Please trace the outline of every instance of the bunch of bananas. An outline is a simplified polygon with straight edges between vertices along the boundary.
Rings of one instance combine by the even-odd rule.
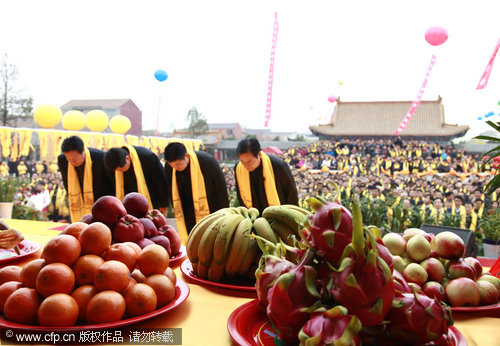
[[[192,264],[194,272],[201,278],[216,282],[226,279],[230,279],[236,276],[245,276],[254,277],[255,270],[261,255],[260,251],[255,239],[249,235],[254,234],[276,244],[281,241],[291,246],[293,242],[292,234],[296,238],[300,238],[299,233],[306,215],[311,214],[308,210],[292,205],[282,205],[280,206],[271,206],[265,209],[260,217],[257,208],[235,207],[223,208],[203,218],[194,226],[189,235],[186,246],[188,258]]]

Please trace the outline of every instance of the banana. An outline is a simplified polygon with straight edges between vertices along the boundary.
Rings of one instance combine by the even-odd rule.
[[[210,225],[203,235],[200,241],[198,249],[198,259],[199,263],[204,265],[209,266],[212,260],[213,254],[213,246],[221,225],[223,224],[225,217],[218,219]]]
[[[224,267],[224,263],[226,259],[226,249],[227,245],[232,239],[232,237],[238,225],[244,218],[242,215],[235,214],[231,215],[224,216],[224,220],[220,228],[214,243],[213,250],[213,257],[217,264]]]
[[[284,243],[290,246],[293,246],[293,239],[289,237],[292,235],[296,235],[296,232],[284,223],[280,221],[276,220],[273,220],[270,224],[271,227],[274,232],[282,239]]]
[[[254,221],[258,216],[259,218],[259,214],[260,214],[258,209],[254,207],[253,207],[249,209],[248,210],[249,216],[251,220],[252,221]]]
[[[254,221],[253,226],[257,235],[276,244],[277,240],[273,230],[270,225],[267,219],[263,217],[259,217]]]
[[[237,207],[241,215],[247,218],[249,218],[249,211],[246,207],[242,206],[238,206],[240,207]]]
[[[245,236],[251,234],[252,224],[251,220],[244,218],[238,225],[234,233],[234,238],[229,248],[224,252],[229,252],[229,254],[225,266],[226,275],[230,277],[234,276],[237,272],[245,254],[247,243],[245,240]]]
[[[214,260],[213,259],[208,269],[207,277],[209,281],[217,282],[221,281],[225,271],[225,266],[224,261],[221,265]]]
[[[270,206],[263,210],[262,217],[263,217],[269,220],[277,220],[282,222],[295,231],[295,229],[297,233],[300,227],[301,229],[301,223],[305,221],[306,216],[300,212],[293,209],[290,209],[286,207],[280,206]]]
[[[248,270],[252,264],[253,260],[257,253],[259,248],[255,239],[247,237],[246,236],[247,242],[247,249],[246,249],[244,258],[241,263],[240,267],[238,269],[238,275],[244,275]]]
[[[233,213],[242,215],[240,210],[239,207],[229,207],[233,212]]]
[[[285,207],[287,207],[286,208],[295,210],[300,212],[305,215],[311,215],[312,213],[308,210],[299,206],[291,204],[285,204],[280,206]]]
[[[207,279],[208,277],[209,265],[206,265],[200,262],[198,262],[197,265],[197,276],[203,279]]]
[[[198,250],[200,241],[206,231],[210,225],[216,221],[224,216],[220,214],[210,214],[201,220],[194,226],[189,235],[186,245],[186,249],[187,255],[192,264],[198,262]]]

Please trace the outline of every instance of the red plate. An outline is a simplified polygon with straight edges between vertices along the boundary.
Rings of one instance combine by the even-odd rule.
[[[452,312],[487,312],[500,311],[500,302],[498,302],[498,303],[490,305],[479,306],[473,307],[451,307]]]
[[[183,245],[182,244],[179,251],[174,257],[170,258],[169,266],[172,267],[176,267],[180,265],[185,257],[187,253],[186,249],[187,248]]]
[[[0,249],[0,266],[10,262],[27,256],[36,252],[41,249],[41,245],[35,242],[31,241],[25,239],[18,244],[20,252],[20,255],[17,254],[14,249],[7,250],[3,249]]]
[[[192,281],[199,284],[203,286],[208,286],[221,288],[240,291],[252,292],[256,292],[254,282],[253,284],[248,282],[242,283],[238,285],[233,284],[229,284],[221,282],[215,282],[203,279],[197,276],[193,271],[192,265],[188,258],[181,264],[181,269],[182,273]]]
[[[175,308],[185,301],[189,295],[190,291],[188,285],[183,281],[177,278],[175,294],[173,300],[165,306],[150,313],[135,317],[114,322],[94,325],[80,325],[69,327],[47,327],[19,324],[7,321],[3,317],[0,317],[0,327],[20,330],[65,332],[73,332],[83,330],[96,330],[116,328],[133,324],[146,320],[147,320],[162,314]]]
[[[233,340],[240,346],[268,346],[275,345],[274,339],[277,337],[276,331],[273,327],[264,310],[259,305],[256,299],[242,305],[232,312],[228,319],[227,329]],[[467,342],[465,338],[455,326],[449,328],[448,336],[449,338],[449,346],[467,346]]]

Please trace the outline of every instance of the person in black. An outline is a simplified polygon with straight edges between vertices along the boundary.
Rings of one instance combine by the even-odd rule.
[[[252,207],[256,208],[261,212],[269,206],[265,189],[260,144],[258,140],[253,138],[243,140],[239,141],[236,151],[240,161],[235,164],[235,172],[240,162],[250,173],[250,185],[252,200]],[[298,205],[298,192],[292,175],[289,166],[283,160],[273,155],[268,155],[270,160],[274,175],[276,190],[281,204],[291,204]],[[235,183],[239,204],[244,206],[240,193],[238,179],[235,173],[236,179]]]
[[[165,147],[164,156],[166,161],[165,166],[165,170],[169,191],[169,199],[172,200],[172,180],[173,168],[176,172],[176,179],[187,231],[188,233],[196,223],[195,212],[193,202],[192,181],[190,161],[190,156],[184,144],[176,142],[172,142]],[[197,157],[205,186],[205,190],[209,208],[211,213],[229,206],[227,188],[225,178],[219,164],[216,159],[207,153],[200,151],[193,151]]]
[[[133,146],[137,154],[142,167],[144,177],[154,210],[157,209],[165,215],[169,202],[167,192],[168,188],[166,182],[164,170],[158,156],[150,150],[146,148],[138,146]],[[112,186],[115,187],[115,181],[114,174],[116,169],[120,169],[123,171],[124,189],[124,194],[126,195],[131,192],[138,192],[137,181],[129,152],[126,147],[108,149],[104,156],[104,166],[108,172],[112,177]]]

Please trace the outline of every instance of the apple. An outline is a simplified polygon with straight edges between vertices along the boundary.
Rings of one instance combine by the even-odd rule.
[[[465,244],[463,240],[456,234],[452,232],[448,231],[444,231],[437,234],[435,238],[435,249],[437,254],[441,257],[447,259],[453,260],[457,260],[463,256],[465,252]]]
[[[403,232],[403,236],[404,240],[408,242],[412,237],[418,234],[422,235],[426,235],[428,233],[418,228],[408,228]]]
[[[143,238],[143,239],[137,242],[137,246],[138,244],[141,248],[142,249],[149,245],[153,244],[155,243],[148,238]]]
[[[431,248],[430,244],[424,236],[420,234],[416,234],[411,238],[407,241],[406,251],[409,256],[412,260],[420,262],[428,258],[431,252]]]
[[[137,243],[144,238],[144,227],[139,219],[127,213],[126,215],[120,218],[117,223],[113,226],[112,230],[113,240],[119,242],[133,242]]]
[[[409,263],[408,260],[400,256],[393,256],[393,259],[395,270],[399,272],[400,273],[402,273],[404,269],[408,264]]]
[[[477,281],[487,281],[491,283],[496,287],[500,295],[500,278],[496,277],[492,275],[488,272],[486,272],[477,279]]]
[[[155,209],[153,209],[148,212],[145,217],[153,221],[153,222],[157,228],[158,229],[167,224],[167,221],[165,217],[159,210]]]
[[[147,213],[149,209],[149,204],[147,199],[141,194],[137,192],[131,192],[124,196],[123,204],[128,213],[129,214],[134,216],[138,218],[143,218]]]
[[[416,263],[409,263],[403,271],[403,276],[409,284],[410,283],[412,282],[417,284],[418,285],[422,285],[426,282],[428,278],[428,274],[427,273],[423,267]]]
[[[155,225],[152,220],[144,217],[139,219],[142,224],[143,224],[144,230],[144,236],[145,238],[149,238],[154,236],[158,234],[158,231]]]
[[[388,248],[392,255],[396,256],[400,256],[404,254],[406,249],[407,244],[405,240],[400,234],[392,232],[385,234],[382,240],[383,242],[387,248]]]
[[[419,264],[425,269],[428,274],[430,280],[433,281],[441,282],[445,276],[446,273],[443,264],[438,259],[430,257]]]
[[[170,258],[171,256],[171,243],[168,237],[167,237],[163,235],[157,235],[155,236],[150,238],[148,238],[156,244],[161,246],[166,249],[169,255]]]
[[[477,258],[471,257],[467,257],[463,259],[465,263],[466,263],[472,266],[474,269],[476,273],[476,278],[474,279],[478,279],[481,276],[483,272],[483,268],[480,262]]]
[[[487,305],[496,304],[499,300],[499,293],[497,289],[494,285],[487,281],[481,280],[480,280],[475,283],[478,285],[480,292],[480,300],[479,304],[482,305]]]
[[[93,214],[84,214],[79,221],[88,224],[92,224],[90,223],[96,222],[95,218],[91,215]]]
[[[451,279],[456,279],[460,277],[466,277],[475,280],[477,275],[473,267],[465,262],[462,258],[457,261],[450,261],[450,263],[448,269],[448,273]]]
[[[127,212],[123,204],[119,199],[114,196],[107,195],[99,198],[94,204],[91,209],[92,215],[95,219],[95,220],[103,223],[109,226],[116,224],[119,219],[127,214]]]
[[[165,236],[169,239],[170,243],[171,252],[171,256],[175,256],[179,251],[181,246],[181,240],[179,235],[176,229],[170,225],[163,225],[159,230],[160,234],[164,235]]]
[[[446,295],[444,287],[439,283],[434,281],[428,281],[423,285],[422,289],[425,294],[430,297],[438,299],[440,301],[446,301]]]
[[[446,292],[450,305],[455,307],[470,306],[477,306],[480,301],[480,290],[477,284],[471,278],[461,277],[450,281],[446,287]]]

